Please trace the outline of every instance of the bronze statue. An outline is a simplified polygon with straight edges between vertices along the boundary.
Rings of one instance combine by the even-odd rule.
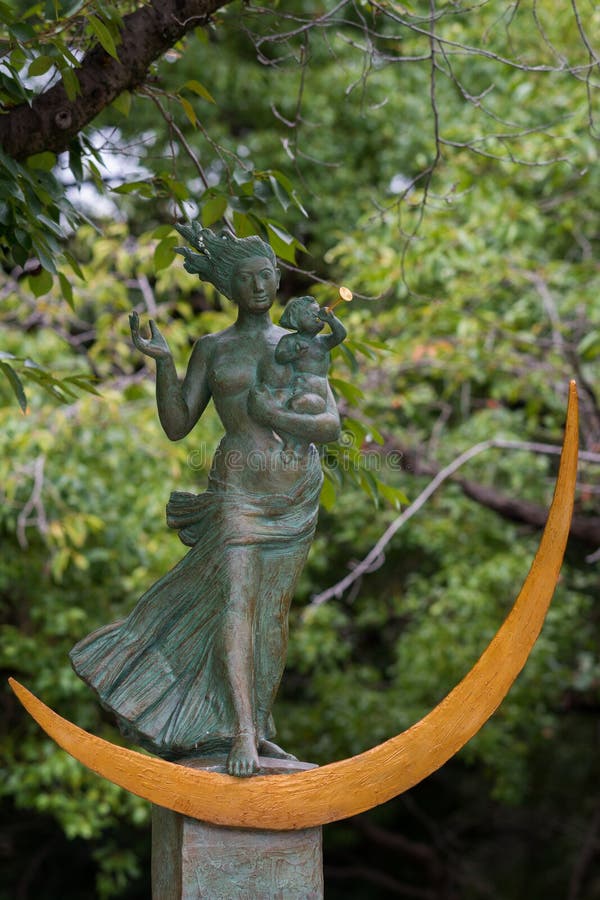
[[[231,775],[248,776],[258,771],[258,756],[293,758],[270,740],[275,732],[271,712],[286,658],[289,605],[315,530],[322,475],[317,446],[338,438],[340,420],[326,377],[329,347],[343,339],[341,323],[330,313],[311,313],[318,322],[306,353],[309,363],[307,391],[297,382],[304,364],[282,352],[290,334],[272,323],[270,315],[280,278],[273,249],[258,237],[238,239],[226,233],[218,236],[196,224],[177,228],[199,252],[180,247],[186,269],[212,284],[239,306],[235,324],[221,332],[205,336],[195,343],[183,383],[179,382],[168,344],[154,323],[150,322],[151,338],[142,337],[136,312],[130,318],[133,342],[140,351],[156,360],[157,406],[162,427],[171,441],[183,438],[195,426],[212,397],[225,430],[213,460],[208,488],[202,495],[174,491],[167,506],[167,522],[191,548],[185,557],[143,595],[128,618],[97,630],[72,648],[71,659],[76,672],[96,691],[102,704],[116,715],[122,732],[166,759],[227,752],[227,770]],[[313,344],[325,321],[332,326],[332,334]],[[320,400],[319,407],[302,402],[297,398],[310,392]]]

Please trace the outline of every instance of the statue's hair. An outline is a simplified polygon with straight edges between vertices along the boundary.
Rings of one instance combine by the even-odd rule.
[[[315,302],[315,299],[311,296],[301,296],[288,301],[279,322],[282,327],[293,330],[298,330],[297,316],[306,306]]]
[[[277,265],[276,256],[270,245],[257,236],[238,238],[226,231],[218,235],[209,229],[202,228],[198,222],[175,225],[175,229],[197,249],[197,253],[185,247],[177,247],[175,251],[184,256],[184,269],[193,274],[198,274],[201,280],[211,282],[219,292],[231,299],[231,284],[236,265],[242,260],[259,257],[267,257],[275,269]]]

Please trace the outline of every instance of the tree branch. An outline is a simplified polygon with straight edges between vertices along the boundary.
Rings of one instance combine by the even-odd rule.
[[[69,100],[62,81],[38,96],[31,105],[21,104],[0,117],[0,143],[6,152],[16,159],[23,159],[33,154],[48,150],[59,153],[67,149],[73,138],[124,90],[133,90],[144,82],[150,65],[191,30],[208,22],[212,14],[232,0],[152,0],[124,18],[120,42],[117,47],[118,61],[109,55],[100,45],[96,45],[85,55],[79,68],[74,70],[80,85],[80,92],[74,100]]]
[[[562,448],[549,445],[498,439],[490,439],[474,445],[462,453],[442,469],[428,464],[426,468],[418,465],[412,467],[413,474],[435,474],[430,482],[411,504],[390,524],[371,550],[348,575],[326,590],[313,596],[308,608],[318,606],[334,597],[338,598],[363,575],[373,570],[374,564],[379,563],[386,547],[399,529],[418,512],[441,485],[450,478],[466,463],[478,455],[491,449],[520,450],[560,454]],[[459,479],[456,481],[469,496],[507,518],[540,527],[544,525],[548,516],[548,510],[533,503],[506,497],[492,488]],[[600,542],[600,517],[573,517],[570,534],[597,546]],[[600,462],[600,455],[581,451],[578,458],[593,462]]]
[[[548,515],[547,507],[525,500],[510,496],[490,486],[459,477],[454,477],[452,482],[459,486],[466,496],[510,521],[518,522],[537,528],[544,528]],[[570,536],[596,547],[600,546],[600,517],[575,513],[572,518],[570,532]],[[493,438],[490,442],[495,449],[519,450],[548,455],[560,455],[562,448],[557,445],[529,442],[511,441]],[[406,469],[416,475],[437,476],[441,468],[432,462],[424,462],[414,453],[395,448],[395,453],[401,453]],[[600,465],[600,454],[587,451],[579,451],[579,461]]]
[[[510,521],[519,522],[539,528],[545,525],[548,515],[548,509],[529,501],[519,499],[508,496],[493,488],[463,479],[456,479],[456,483],[461,487],[465,495]],[[595,547],[600,546],[600,517],[588,516],[582,516],[575,514],[571,522],[570,535]]]

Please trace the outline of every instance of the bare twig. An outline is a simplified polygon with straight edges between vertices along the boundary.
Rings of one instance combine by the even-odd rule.
[[[156,315],[158,307],[157,306],[155,296],[149,281],[146,275],[142,273],[136,280],[135,284],[139,287],[145,302],[148,314],[153,316]]]
[[[142,91],[145,95],[149,97],[156,106],[172,133],[176,135],[186,153],[194,165],[205,188],[208,189],[210,185],[207,175],[198,157],[187,140],[171,114],[163,105],[157,96],[157,92],[146,87]],[[232,233],[236,233],[231,220],[224,215],[223,220]]]
[[[567,71],[572,74],[576,72],[587,72],[597,64],[595,63],[575,66],[562,64],[555,66],[544,64],[530,65],[483,48],[472,46],[434,34],[431,30],[416,24],[409,18],[393,12],[388,6],[384,6],[375,0],[370,4],[383,15],[403,26],[409,30],[430,40],[433,38],[446,47],[450,51],[454,50],[464,56],[477,56],[492,60],[509,68],[529,72],[560,72]]]
[[[42,497],[44,482],[44,468],[46,459],[44,455],[39,455],[33,463],[33,486],[30,496],[18,515],[16,532],[19,545],[25,550],[28,546],[28,541],[26,535],[26,528],[35,524],[42,535],[48,531],[48,524]],[[36,516],[30,517],[32,511],[36,511]]]
[[[564,350],[564,340],[561,328],[561,323],[557,307],[546,280],[536,272],[523,272],[524,277],[532,283],[536,289],[542,301],[544,308],[552,327],[552,342],[555,349],[559,351]]]

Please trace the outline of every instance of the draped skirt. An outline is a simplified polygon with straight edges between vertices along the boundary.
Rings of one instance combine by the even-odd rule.
[[[286,560],[279,577],[277,565],[271,567],[270,582],[262,600],[271,608],[260,614],[261,598],[250,604],[253,656],[264,661],[277,684],[255,684],[253,700],[259,741],[275,734],[270,708],[281,675],[286,647],[280,647],[266,623],[286,617],[280,643],[285,643],[287,632],[287,605],[314,534],[322,475],[315,448],[307,470],[289,493],[261,495],[231,489],[212,478],[204,494],[172,493],[167,509],[167,522],[191,548],[185,557],[142,596],[128,617],[94,631],[72,649],[70,656],[75,672],[93,688],[103,706],[114,714],[124,735],[167,759],[190,754],[226,751],[238,729],[230,682],[225,668],[224,631],[233,627],[228,614],[231,592],[229,548],[255,546],[262,555]],[[268,657],[280,654],[281,663]],[[255,660],[248,661],[253,670]]]

